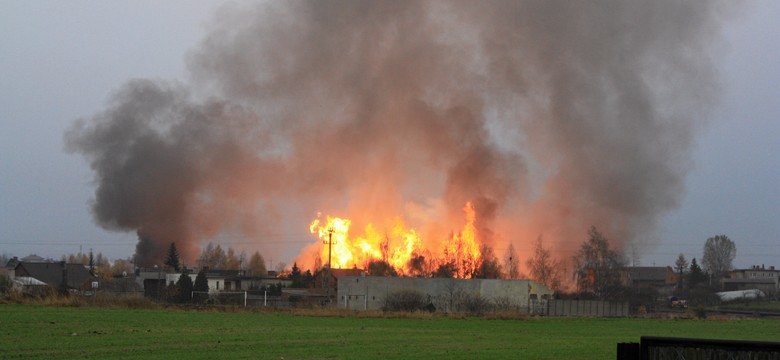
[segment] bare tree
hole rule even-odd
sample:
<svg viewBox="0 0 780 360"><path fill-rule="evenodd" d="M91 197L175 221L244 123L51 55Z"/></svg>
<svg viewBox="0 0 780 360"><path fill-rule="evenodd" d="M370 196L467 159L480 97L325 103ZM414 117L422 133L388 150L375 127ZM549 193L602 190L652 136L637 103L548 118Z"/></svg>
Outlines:
<svg viewBox="0 0 780 360"><path fill-rule="evenodd" d="M725 235L718 235L713 237L708 238L704 246L704 253L702 259L702 264L706 272L718 278L724 275L733 268L732 264L736 254L736 248L734 242Z"/></svg>
<svg viewBox="0 0 780 360"><path fill-rule="evenodd" d="M314 260L314 265L312 270L316 273L318 271L323 268L322 258L319 252L319 251L314 250L311 255Z"/></svg>
<svg viewBox="0 0 780 360"><path fill-rule="evenodd" d="M224 269L229 270L239 270L241 263L239 257L233 248L229 247L225 256Z"/></svg>
<svg viewBox="0 0 780 360"><path fill-rule="evenodd" d="M201 267L208 267L212 269L225 269L227 258L227 256L225 252L218 243L215 247L213 243L209 242L205 248L203 248L200 256L198 260L198 265Z"/></svg>
<svg viewBox="0 0 780 360"><path fill-rule="evenodd" d="M128 258L129 259L118 259L113 262L110 266L109 272L115 277L127 277L128 274L132 274L133 268L132 259Z"/></svg>
<svg viewBox="0 0 780 360"><path fill-rule="evenodd" d="M260 253L257 250L250 258L248 266L249 273L253 276L267 276L267 270L266 265L264 259Z"/></svg>
<svg viewBox="0 0 780 360"><path fill-rule="evenodd" d="M591 227L589 233L589 239L583 243L578 253L574 258L578 273L579 283L581 289L592 291L599 299L606 299L616 294L620 289L620 270L624 265L623 257L615 250L610 248L609 242L595 227Z"/></svg>
<svg viewBox="0 0 780 360"><path fill-rule="evenodd" d="M560 289L562 282L561 262L553 258L549 249L544 247L542 238L540 235L537 239L534 251L534 254L527 262L531 278L551 289L556 290Z"/></svg>
<svg viewBox="0 0 780 360"><path fill-rule="evenodd" d="M65 261L70 264L77 264L88 265L89 263L89 258L88 254L80 252L77 254L62 255L61 257L61 261Z"/></svg>

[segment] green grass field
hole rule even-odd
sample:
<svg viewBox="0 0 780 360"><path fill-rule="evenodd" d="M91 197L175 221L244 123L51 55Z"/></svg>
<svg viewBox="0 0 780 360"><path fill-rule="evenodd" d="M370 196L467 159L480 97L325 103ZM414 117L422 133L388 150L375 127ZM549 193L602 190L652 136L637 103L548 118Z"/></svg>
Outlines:
<svg viewBox="0 0 780 360"><path fill-rule="evenodd" d="M325 359L447 358L614 359L617 342L637 342L642 335L780 341L780 320L685 320L626 318L532 318L517 320L493 320L481 318L376 318L357 316L303 316L290 313L250 313L207 311L188 311L177 309L142 310L89 307L56 307L10 304L2 304L0 310L0 358L43 358L50 359L97 358L188 358Z"/></svg>

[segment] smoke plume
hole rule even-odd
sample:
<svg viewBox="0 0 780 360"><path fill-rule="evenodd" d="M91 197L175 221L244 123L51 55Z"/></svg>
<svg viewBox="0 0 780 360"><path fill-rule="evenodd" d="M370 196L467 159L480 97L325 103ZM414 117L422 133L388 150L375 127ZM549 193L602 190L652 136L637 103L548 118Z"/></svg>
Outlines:
<svg viewBox="0 0 780 360"><path fill-rule="evenodd" d="M434 243L462 225L464 203L473 201L483 242L496 246L498 256L509 243L530 244L541 235L561 250L576 248L592 224L620 244L653 245L653 232L661 215L676 206L683 192L692 142L718 92L712 53L720 39L723 6L714 1L334 1L328 0L226 5L214 16L202 41L185 57L190 76L183 81L131 80L113 94L104 110L78 122L64 135L68 149L86 156L95 174L96 191L92 209L96 222L107 229L138 232L138 265L158 264L173 240L186 261L193 262L201 243L225 233L235 234L262 251L265 241L281 233L304 232L317 211L349 216L355 224L384 223L400 216ZM302 250L298 240L289 242L279 255Z"/></svg>

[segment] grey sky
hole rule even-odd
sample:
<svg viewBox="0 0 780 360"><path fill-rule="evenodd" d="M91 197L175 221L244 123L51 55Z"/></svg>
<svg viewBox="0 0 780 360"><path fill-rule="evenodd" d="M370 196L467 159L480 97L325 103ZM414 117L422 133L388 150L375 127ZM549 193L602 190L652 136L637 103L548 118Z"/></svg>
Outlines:
<svg viewBox="0 0 780 360"><path fill-rule="evenodd" d="M23 256L31 253L58 258L61 254L93 249L114 258L132 255L137 235L107 232L94 225L87 202L93 197L92 174L82 157L63 152L62 134L77 118L86 117L102 109L110 94L131 78L186 79L184 56L203 36L203 25L217 5L207 2L179 1L154 2L150 1L103 2L93 1L50 2L0 1L0 173L0 253ZM776 19L780 18L780 3L773 1L746 1L747 10L727 27L728 46L718 64L722 72L724 95L708 127L702 130L694 150L694 167L687 180L687 191L679 209L668 213L661 226L659 246L641 256L641 264L671 265L679 252L699 259L706 237L724 233L737 243L736 265L742 267L754 264L780 265L780 156L780 105L778 101L780 78L780 43ZM282 261L293 254L276 252L272 249L258 249Z"/></svg>

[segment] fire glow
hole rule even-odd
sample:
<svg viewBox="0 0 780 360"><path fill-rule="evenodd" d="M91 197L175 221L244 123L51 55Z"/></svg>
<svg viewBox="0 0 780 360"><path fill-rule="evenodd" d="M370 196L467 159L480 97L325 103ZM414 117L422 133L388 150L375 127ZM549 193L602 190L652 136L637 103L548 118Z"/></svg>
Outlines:
<svg viewBox="0 0 780 360"><path fill-rule="evenodd" d="M310 232L317 235L325 245L319 255L324 264L328 262L329 250L327 244L331 242L331 266L335 268L368 268L369 263L376 261L383 261L390 265L402 276L413 276L425 267L430 270L445 266L451 266L454 271L454 276L460 278L471 278L481 258L480 245L477 238L476 215L472 202L467 202L463 209L466 219L463 229L444 241L442 246L437 249L429 243L424 242L416 229L408 227L400 217L395 218L391 227L383 231L378 230L373 224L369 223L360 235L350 236L351 221L348 219L326 216L323 221L321 213L310 225Z"/></svg>
<svg viewBox="0 0 780 360"><path fill-rule="evenodd" d="M526 251L529 240L542 236L552 249L564 254L589 226L599 226L624 245L650 249L661 217L680 203L697 130L708 121L719 81L710 50L718 47L724 3L713 1L627 3L616 12L612 3L493 1L418 1L340 2L319 0L234 3L218 11L200 44L187 54L188 82L135 78L113 92L105 107L77 121L63 134L67 150L83 155L94 173L95 192L91 210L96 224L109 231L133 231L139 234L134 261L145 268L160 264L173 241L186 262L195 263L202 244L224 236L241 236L250 250L277 257L298 253L297 265L307 267L328 261L320 240L301 250L299 242L268 241L311 221L308 213L328 204L342 204L346 218L319 218L311 229L322 240L333 236L333 267L361 267L376 258L406 276L427 276L440 268L445 276L474 277L474 265L492 261L492 248L502 256L513 240ZM465 226L459 211L467 201Z"/></svg>

